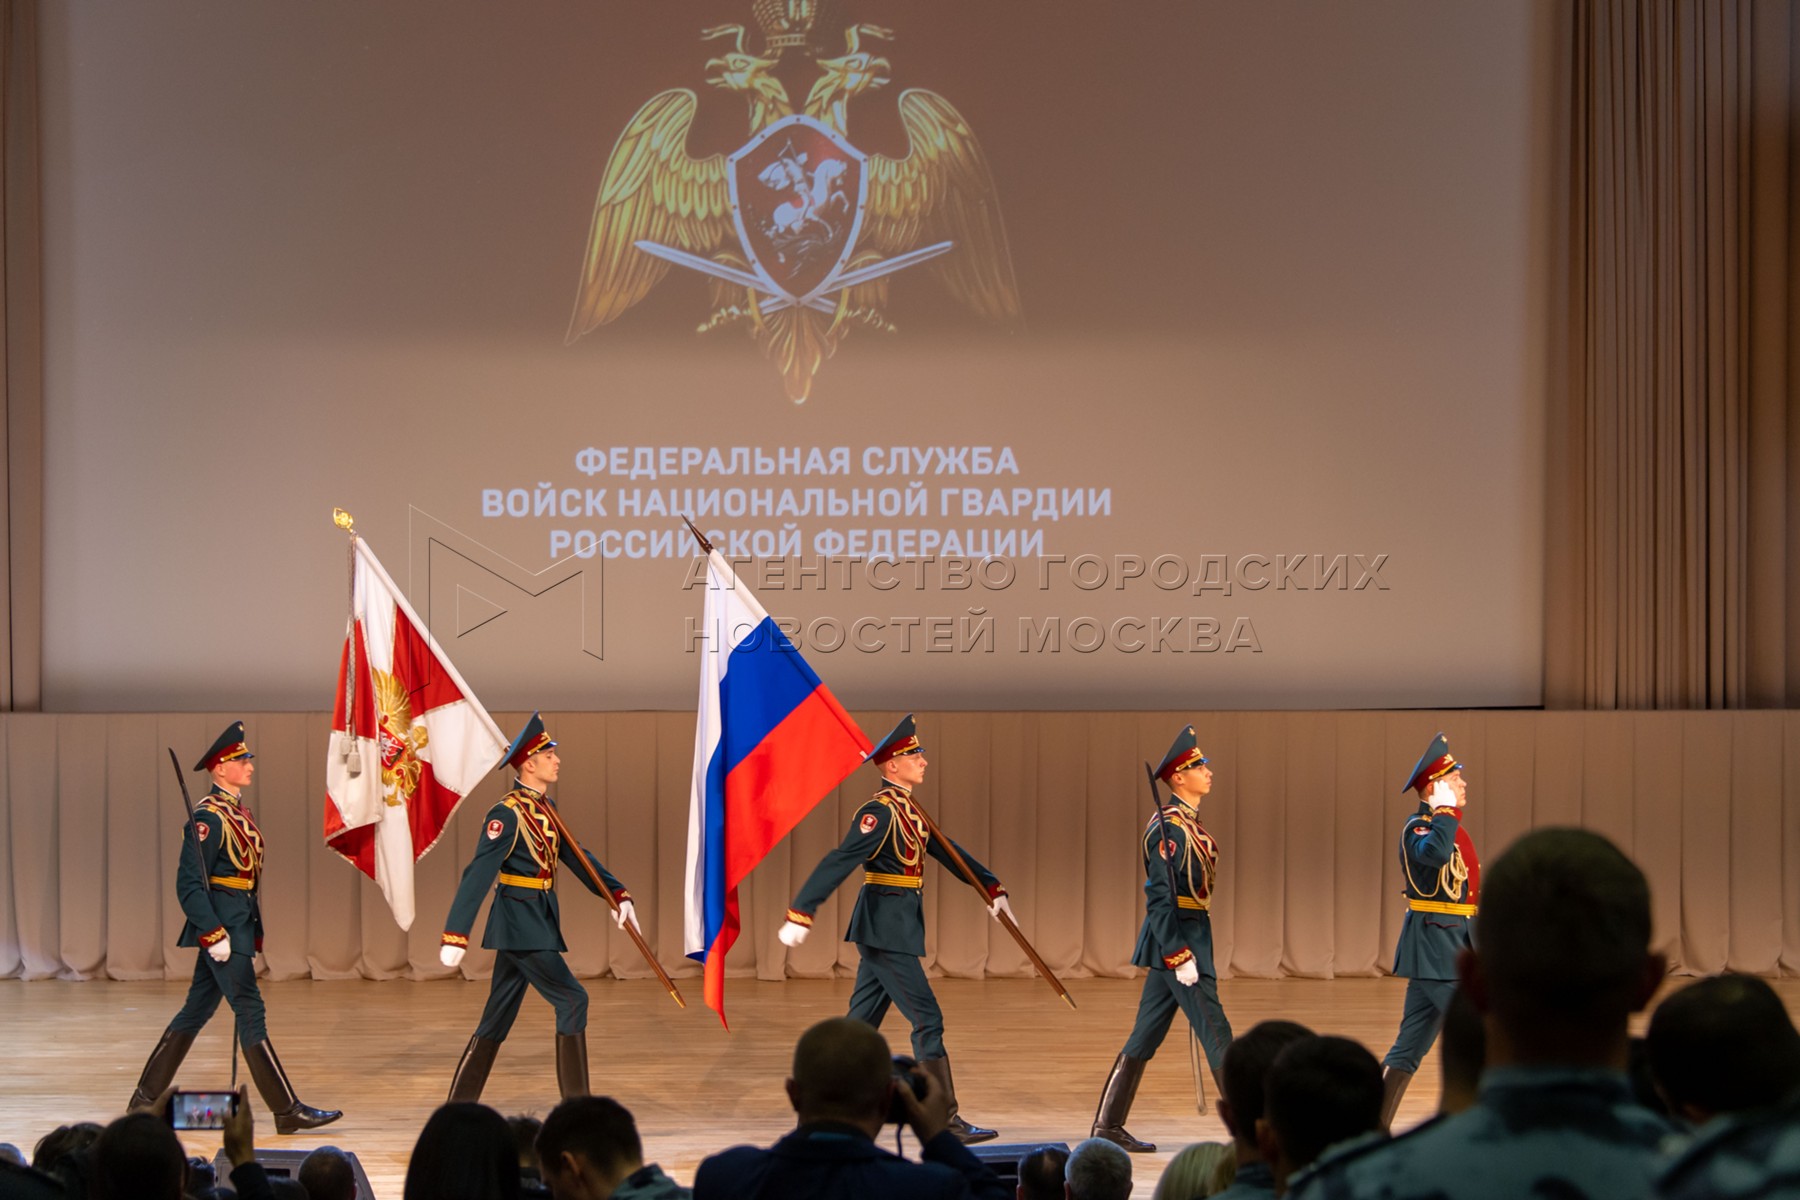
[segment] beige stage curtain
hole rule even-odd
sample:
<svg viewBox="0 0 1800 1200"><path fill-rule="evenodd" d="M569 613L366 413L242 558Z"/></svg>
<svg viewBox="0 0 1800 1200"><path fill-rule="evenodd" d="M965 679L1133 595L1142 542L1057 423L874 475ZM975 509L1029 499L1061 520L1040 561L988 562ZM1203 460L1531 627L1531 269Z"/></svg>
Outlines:
<svg viewBox="0 0 1800 1200"><path fill-rule="evenodd" d="M1219 968L1224 976L1368 976L1388 969L1402 911L1396 842L1412 805L1398 788L1426 742L1440 728L1470 768L1469 830L1487 861L1531 827L1575 823L1606 833L1639 862L1652 881L1658 943L1681 972L1800 973L1800 712L1639 713L1485 711L1321 713L920 713L931 768L920 796L941 825L1007 883L1021 925L1051 967L1069 980L1126 974L1144 903L1137 840L1150 811L1141 762L1158 761L1180 725L1193 720L1218 774L1202 818L1224 848L1215 924ZM165 746L189 762L235 714L13 715L0 716L6 767L0 790L0 978L186 978L195 952L174 946L182 919L172 891L184 816ZM503 781L496 775L469 800L418 872L418 921L409 933L396 928L378 890L322 845L326 715L269 714L247 720L259 770L250 800L270 847L263 888L267 971L276 978L437 978L440 923ZM682 895L693 728L691 713L547 714L565 755L559 798L574 832L634 890L646 936L674 974L697 972L681 955ZM819 911L815 937L791 952L774 936L792 895L874 787L867 767L852 776L757 870L741 893L745 932L730 961L734 973L771 979L849 974L857 952L840 940L857 885L852 879ZM933 864L927 874L928 967L955 977L1026 977L1030 966L972 893ZM563 872L565 933L578 975L646 978L649 971L592 898ZM857 713L865 730L884 731L900 713ZM484 977L492 956L475 949L463 969Z"/></svg>
<svg viewBox="0 0 1800 1200"><path fill-rule="evenodd" d="M41 695L42 476L43 428L41 359L40 178L38 158L37 10L35 0L0 0L0 494L6 502L6 519L0 522L0 711L38 709Z"/></svg>
<svg viewBox="0 0 1800 1200"><path fill-rule="evenodd" d="M1550 390L1545 703L1555 708L1740 708L1800 705L1800 421L1793 392L1800 376L1800 238L1796 238L1796 139L1800 132L1800 17L1788 0L1581 0L1568 10L1567 51L1566 305L1561 368Z"/></svg>

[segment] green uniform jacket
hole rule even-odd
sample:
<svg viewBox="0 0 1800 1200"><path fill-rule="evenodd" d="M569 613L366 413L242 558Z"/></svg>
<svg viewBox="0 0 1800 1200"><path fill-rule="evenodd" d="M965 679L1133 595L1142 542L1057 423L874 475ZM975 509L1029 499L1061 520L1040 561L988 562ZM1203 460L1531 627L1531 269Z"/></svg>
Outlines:
<svg viewBox="0 0 1800 1200"><path fill-rule="evenodd" d="M516 781L513 789L489 810L475 856L465 870L446 921L443 943L465 947L484 894L491 888L495 895L482 943L484 948L516 951L567 950L560 931L560 912L554 884L558 860L567 863L586 888L599 894L578 864L572 849L562 841L545 810L554 805L548 798ZM630 899L627 889L589 852L586 858L620 902Z"/></svg>
<svg viewBox="0 0 1800 1200"><path fill-rule="evenodd" d="M228 937L234 953L253 954L261 949L263 934L256 889L264 856L263 838L249 812L231 794L216 786L195 805L193 820L185 825L176 878L177 898L186 917L177 945L185 947L209 947Z"/></svg>
<svg viewBox="0 0 1800 1200"><path fill-rule="evenodd" d="M1434 811L1422 803L1417 813L1407 820L1399 837L1405 896L1409 904L1396 949L1394 974L1401 977L1435 980L1456 980L1456 960L1461 949L1471 944L1469 932L1478 892L1479 868L1472 841L1450 809ZM1421 903L1438 911L1420 909Z"/></svg>
<svg viewBox="0 0 1800 1200"><path fill-rule="evenodd" d="M1145 874L1146 913L1132 960L1135 966L1173 969L1192 958L1203 976L1216 977L1209 911L1217 870L1218 846L1200 823L1197 811L1178 802L1163 806L1161 820L1152 817L1144 829L1141 848ZM1171 892L1171 866L1175 887Z"/></svg>
<svg viewBox="0 0 1800 1200"><path fill-rule="evenodd" d="M925 952L922 900L923 858L927 853L955 872L950 852L930 837L926 824L911 801L909 789L887 782L859 809L840 847L826 855L802 887L787 914L787 919L810 928L815 911L858 865L864 868L866 878L852 913L844 940L882 950L922 956ZM1006 893L996 877L958 844L957 848L990 899Z"/></svg>

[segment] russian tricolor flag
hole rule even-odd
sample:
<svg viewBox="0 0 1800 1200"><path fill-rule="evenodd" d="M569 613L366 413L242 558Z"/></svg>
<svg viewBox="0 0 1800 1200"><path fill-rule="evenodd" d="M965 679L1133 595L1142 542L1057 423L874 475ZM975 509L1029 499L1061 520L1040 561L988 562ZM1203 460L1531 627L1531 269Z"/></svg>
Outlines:
<svg viewBox="0 0 1800 1200"><path fill-rule="evenodd" d="M704 962L704 999L723 1019L724 960L739 931L737 888L764 856L803 819L816 803L862 762L872 745L717 550L709 550L704 617L705 643L701 669L686 872L685 953Z"/></svg>

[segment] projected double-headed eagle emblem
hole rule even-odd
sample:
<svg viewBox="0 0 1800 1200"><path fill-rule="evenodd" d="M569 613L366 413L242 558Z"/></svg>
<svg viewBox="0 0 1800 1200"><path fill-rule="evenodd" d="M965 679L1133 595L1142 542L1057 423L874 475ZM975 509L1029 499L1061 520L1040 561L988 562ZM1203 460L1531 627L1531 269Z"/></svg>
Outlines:
<svg viewBox="0 0 1800 1200"><path fill-rule="evenodd" d="M1021 309L992 174L974 132L953 105L932 91L903 89L897 108L910 145L904 157L864 154L849 138L852 102L889 84L890 63L864 44L893 38L891 31L862 23L844 29L845 54L814 58L815 30L830 30L831 0L755 0L752 11L765 43L760 54L745 49L746 27L732 24L704 31L702 40L733 38L733 49L707 63L709 85L746 98L750 137L736 152L695 159L686 148L699 97L686 87L666 90L645 103L620 135L604 170L567 340L571 341L614 320L644 299L675 265L704 275L710 282L712 310L699 332L743 325L781 372L789 399L804 403L820 366L854 327L894 331L886 312L890 284L921 263L941 287L977 315L1004 323L1016 323ZM798 113L777 69L804 55L820 71Z"/></svg>

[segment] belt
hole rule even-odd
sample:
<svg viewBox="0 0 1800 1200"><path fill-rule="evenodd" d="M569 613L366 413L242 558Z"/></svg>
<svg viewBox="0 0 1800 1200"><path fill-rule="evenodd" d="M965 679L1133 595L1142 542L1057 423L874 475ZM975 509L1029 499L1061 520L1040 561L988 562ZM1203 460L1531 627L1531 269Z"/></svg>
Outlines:
<svg viewBox="0 0 1800 1200"><path fill-rule="evenodd" d="M1477 905L1470 903L1457 903L1430 901L1408 898L1408 904L1411 911L1450 915L1473 916L1477 913Z"/></svg>
<svg viewBox="0 0 1800 1200"><path fill-rule="evenodd" d="M914 889L922 889L922 877L869 871L865 870L864 881L866 885L875 885Z"/></svg>
<svg viewBox="0 0 1800 1200"><path fill-rule="evenodd" d="M533 890L549 891L553 889L553 879L547 878L501 873L498 877L498 882L504 885Z"/></svg>
<svg viewBox="0 0 1800 1200"><path fill-rule="evenodd" d="M1184 895L1176 897L1178 908L1202 911L1208 911L1210 907L1210 898L1198 899Z"/></svg>
<svg viewBox="0 0 1800 1200"><path fill-rule="evenodd" d="M251 891L255 889L255 880L233 876L229 877L221 876L211 876L209 882L213 885L238 890Z"/></svg>

